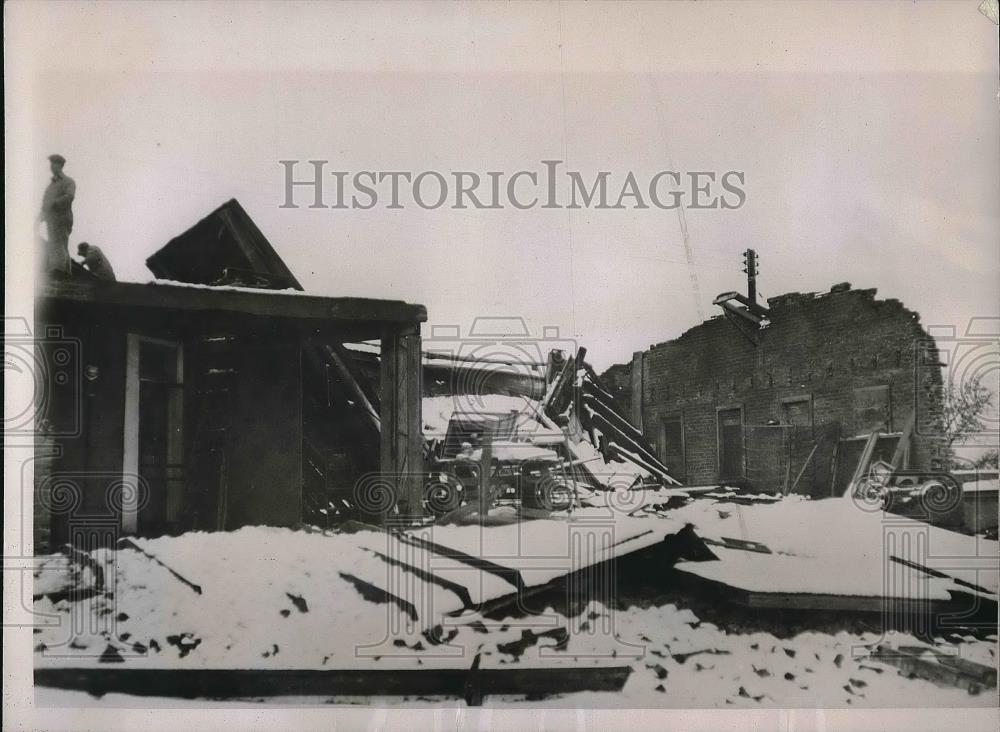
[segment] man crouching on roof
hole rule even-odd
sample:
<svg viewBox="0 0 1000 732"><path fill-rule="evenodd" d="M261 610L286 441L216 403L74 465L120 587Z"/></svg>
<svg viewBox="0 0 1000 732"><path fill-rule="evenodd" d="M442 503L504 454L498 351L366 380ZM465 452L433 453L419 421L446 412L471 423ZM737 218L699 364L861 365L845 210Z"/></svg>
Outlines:
<svg viewBox="0 0 1000 732"><path fill-rule="evenodd" d="M95 275L98 279L110 281L116 281L116 277L109 261L98 246L91 245L87 242L80 242L78 245L78 253L83 259L83 264L91 274Z"/></svg>

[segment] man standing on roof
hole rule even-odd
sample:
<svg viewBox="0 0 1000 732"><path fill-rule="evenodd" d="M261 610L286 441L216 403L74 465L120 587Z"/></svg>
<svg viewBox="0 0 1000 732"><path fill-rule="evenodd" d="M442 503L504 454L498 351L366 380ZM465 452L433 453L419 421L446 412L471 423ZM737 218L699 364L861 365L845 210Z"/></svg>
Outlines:
<svg viewBox="0 0 1000 732"><path fill-rule="evenodd" d="M67 276L71 273L71 261L68 249L68 239L72 229L73 221L72 204L75 197L76 183L62 172L66 159L57 153L49 156L52 178L45 191L38 221L44 221L47 229L46 270L51 273L57 273Z"/></svg>
<svg viewBox="0 0 1000 732"><path fill-rule="evenodd" d="M116 281L116 277L109 261L98 246L91 245L87 242L81 242L78 246L78 253L83 259L83 263L84 267L99 279L109 281Z"/></svg>

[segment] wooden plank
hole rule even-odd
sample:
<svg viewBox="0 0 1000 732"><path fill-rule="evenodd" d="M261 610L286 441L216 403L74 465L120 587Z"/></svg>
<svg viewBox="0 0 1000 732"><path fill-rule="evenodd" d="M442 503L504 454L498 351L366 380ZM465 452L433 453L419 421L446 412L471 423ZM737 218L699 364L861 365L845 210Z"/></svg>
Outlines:
<svg viewBox="0 0 1000 732"><path fill-rule="evenodd" d="M804 474L819 446L818 442L814 444L795 479L790 486L786 485L786 489L783 493L783 495L788 495L794 492L799 482Z"/></svg>
<svg viewBox="0 0 1000 732"><path fill-rule="evenodd" d="M997 688L997 670L993 668L923 646L906 646L894 647L887 645L879 645L872 657L884 663L898 667L905 676L922 678L940 684L966 689L971 694L978 694L983 688Z"/></svg>
<svg viewBox="0 0 1000 732"><path fill-rule="evenodd" d="M837 474L839 467L838 455L839 456L840 441L836 440L833 445L833 447L830 461L829 488L829 493L831 497L835 495L835 490Z"/></svg>
<svg viewBox="0 0 1000 732"><path fill-rule="evenodd" d="M455 549L417 535L401 532L397 537L402 541L413 544L439 555L458 562L500 578L512 585L517 592L521 592L526 586L521 573L515 568L506 567L490 560L463 551L459 549Z"/></svg>
<svg viewBox="0 0 1000 732"><path fill-rule="evenodd" d="M845 497L852 498L856 485L864 475L870 462L880 433L876 430L869 435L855 469L843 495Z"/></svg>

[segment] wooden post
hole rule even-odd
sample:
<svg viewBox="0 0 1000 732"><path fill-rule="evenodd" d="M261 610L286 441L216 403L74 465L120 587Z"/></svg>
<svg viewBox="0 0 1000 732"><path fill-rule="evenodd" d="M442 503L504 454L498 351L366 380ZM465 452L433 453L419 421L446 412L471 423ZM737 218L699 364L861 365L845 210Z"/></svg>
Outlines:
<svg viewBox="0 0 1000 732"><path fill-rule="evenodd" d="M488 513L492 504L491 497L492 485L491 487L492 450L493 437L492 430L488 430L483 438L481 448L479 498L479 518L481 522Z"/></svg>
<svg viewBox="0 0 1000 732"><path fill-rule="evenodd" d="M358 405L363 409L365 413L372 421L376 429L381 429L379 414L375 407L368 398L351 369L346 358L342 347L328 344L323 344L322 349L328 361L334 368L345 387L350 391Z"/></svg>
<svg viewBox="0 0 1000 732"><path fill-rule="evenodd" d="M381 414L380 469L384 480L394 488L400 519L416 518L422 514L423 456L424 439L422 429L422 383L421 338L418 328L406 326L398 328L385 328L381 340L380 389Z"/></svg>
<svg viewBox="0 0 1000 732"><path fill-rule="evenodd" d="M631 421L633 426L640 432L644 431L642 406L643 402L643 390L644 386L643 373L643 365L644 355L642 351L636 351L633 355L631 374Z"/></svg>
<svg viewBox="0 0 1000 732"><path fill-rule="evenodd" d="M854 496L854 492L857 485L865 475L871 462L879 435L879 431L875 430L869 436L864 447L860 458L850 481L847 486L844 496L850 499Z"/></svg>
<svg viewBox="0 0 1000 732"><path fill-rule="evenodd" d="M123 534L130 535L136 534L138 530L139 450L139 435L140 359L139 336L129 332L127 339L126 373L125 382L125 409L123 435L123 467L122 471L123 481L134 484L134 490L128 491L123 488L123 500L121 522L121 530Z"/></svg>
<svg viewBox="0 0 1000 732"><path fill-rule="evenodd" d="M908 466L909 449L915 425L916 409L907 421L899 440L890 462L894 470L906 469Z"/></svg>

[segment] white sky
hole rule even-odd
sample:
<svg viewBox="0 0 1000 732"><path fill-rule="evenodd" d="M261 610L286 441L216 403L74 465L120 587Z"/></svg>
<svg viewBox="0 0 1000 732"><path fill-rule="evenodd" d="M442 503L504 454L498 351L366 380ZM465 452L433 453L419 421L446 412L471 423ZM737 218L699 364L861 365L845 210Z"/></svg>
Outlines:
<svg viewBox="0 0 1000 732"><path fill-rule="evenodd" d="M398 298L427 305L431 323L470 326L476 316L522 316L536 335L549 325L586 346L597 369L629 358L632 351L676 336L714 311L710 300L721 291L744 288L740 253L750 245L761 255L760 293L823 290L842 280L900 299L931 325L954 325L962 332L969 317L1000 315L1000 138L996 26L977 11L978 0L946 2L573 4L293 4L221 3L9 4L5 7L7 42L8 276L27 268L11 241L25 241L47 177L46 154L61 151L78 186L71 251L80 239L101 245L122 279L147 281L144 258L225 200L237 197L308 290L321 294ZM695 275L685 261L677 214L672 211L519 210L282 210L282 158L328 159L333 170L534 170L551 157L587 174L609 169L618 181L629 171L744 170L748 202L741 211L687 211Z"/></svg>

